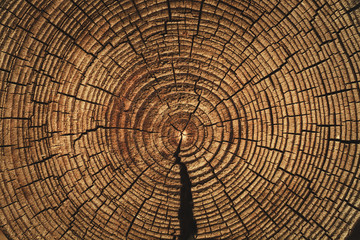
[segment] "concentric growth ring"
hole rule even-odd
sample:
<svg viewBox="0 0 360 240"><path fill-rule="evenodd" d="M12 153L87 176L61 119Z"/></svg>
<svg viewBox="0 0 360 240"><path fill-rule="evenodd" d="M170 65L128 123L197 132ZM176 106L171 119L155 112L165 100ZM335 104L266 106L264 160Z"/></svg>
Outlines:
<svg viewBox="0 0 360 240"><path fill-rule="evenodd" d="M0 226L9 239L346 239L360 216L359 158L360 51L359 2L349 0L316 1L312 0L292 1L212 1L133 0L129 1L97 0L20 1L7 0L0 2L0 91L0 194Z"/></svg>

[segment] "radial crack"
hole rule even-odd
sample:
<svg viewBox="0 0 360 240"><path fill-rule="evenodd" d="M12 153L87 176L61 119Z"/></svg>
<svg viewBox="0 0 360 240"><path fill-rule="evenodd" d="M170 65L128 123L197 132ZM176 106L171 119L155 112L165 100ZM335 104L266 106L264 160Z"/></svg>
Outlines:
<svg viewBox="0 0 360 240"><path fill-rule="evenodd" d="M179 240L187 240L193 238L197 233L197 228L196 221L193 214L193 201L191 189L191 183L187 168L185 164L181 162L181 157L179 156L181 149L182 140L183 136L181 131L181 134L178 146L174 154L175 160L175 164L179 164L180 168L181 185L180 196L180 207L178 213L180 225L180 235Z"/></svg>
<svg viewBox="0 0 360 240"><path fill-rule="evenodd" d="M126 239L128 239L128 234L129 234L134 223L142 209L142 208L146 202L148 200L152 197L155 189L155 187L154 187L150 195L151 196L146 197L142 203L141 204L131 222L126 233Z"/></svg>
<svg viewBox="0 0 360 240"><path fill-rule="evenodd" d="M222 185L224 194L225 194L229 201L231 207L237 216L244 228L246 232L245 238L248 239L249 233L249 231L239 213L235 207L234 205L234 201L230 196L226 190L227 190L227 188L223 181L219 178L215 172L215 170L214 168L208 160L204 157L203 158L207 163L211 169L211 171L218 182Z"/></svg>
<svg viewBox="0 0 360 240"><path fill-rule="evenodd" d="M111 129L128 130L134 131L138 131L148 133L150 134L157 133L159 132L150 131L142 129L132 127L111 127L99 125L94 128L85 130L84 132L78 133L76 134L81 134L76 138L74 139L73 144L73 145L84 136L90 133L91 132L95 132L100 129L107 129L105 130ZM61 136L72 135L77 135L72 133L73 134L64 134Z"/></svg>

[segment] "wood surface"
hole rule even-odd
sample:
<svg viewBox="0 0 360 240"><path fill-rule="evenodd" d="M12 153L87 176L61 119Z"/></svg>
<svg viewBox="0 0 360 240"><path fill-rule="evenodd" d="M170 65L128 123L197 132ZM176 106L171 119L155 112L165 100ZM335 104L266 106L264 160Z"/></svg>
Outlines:
<svg viewBox="0 0 360 240"><path fill-rule="evenodd" d="M359 1L343 0L222 0L117 0L1 0L0 5L0 227L9 239L254 239L346 239L360 216L360 16Z"/></svg>

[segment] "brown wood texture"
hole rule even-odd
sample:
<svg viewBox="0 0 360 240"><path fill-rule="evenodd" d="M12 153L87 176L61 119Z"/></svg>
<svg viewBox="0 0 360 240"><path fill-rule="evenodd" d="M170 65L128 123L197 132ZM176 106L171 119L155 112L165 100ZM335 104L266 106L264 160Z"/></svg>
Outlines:
<svg viewBox="0 0 360 240"><path fill-rule="evenodd" d="M348 0L222 0L129 0L1 0L0 8L0 227L9 239L314 239L345 239L360 217L360 70L360 2Z"/></svg>

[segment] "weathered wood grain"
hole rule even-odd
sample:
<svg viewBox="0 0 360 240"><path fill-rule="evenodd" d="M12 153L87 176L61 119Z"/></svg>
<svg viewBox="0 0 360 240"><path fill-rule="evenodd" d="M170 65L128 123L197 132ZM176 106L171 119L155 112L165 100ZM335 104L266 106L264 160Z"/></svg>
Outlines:
<svg viewBox="0 0 360 240"><path fill-rule="evenodd" d="M198 239L346 239L360 217L360 42L359 1L345 0L260 1L170 0L55 0L2 0L0 4L0 228L10 239L183 239L191 237Z"/></svg>

